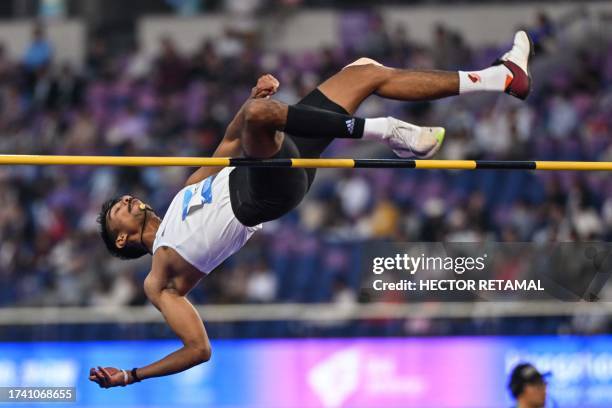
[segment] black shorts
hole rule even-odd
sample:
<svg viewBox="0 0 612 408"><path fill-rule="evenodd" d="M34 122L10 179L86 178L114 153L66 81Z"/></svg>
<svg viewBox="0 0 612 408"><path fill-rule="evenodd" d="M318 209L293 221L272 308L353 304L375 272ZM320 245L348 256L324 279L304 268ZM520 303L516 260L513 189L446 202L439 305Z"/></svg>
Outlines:
<svg viewBox="0 0 612 408"><path fill-rule="evenodd" d="M230 174L229 181L231 205L236 218L243 224L247 226L252 226L279 218L293 209L300 203L310 188L315 177L316 169L284 168L259 168L237 167ZM303 138L285 134L284 140L278 153L272 158L318 158L334 138ZM298 103L303 106L346 114L346 110L326 97L323 93L316 88Z"/></svg>

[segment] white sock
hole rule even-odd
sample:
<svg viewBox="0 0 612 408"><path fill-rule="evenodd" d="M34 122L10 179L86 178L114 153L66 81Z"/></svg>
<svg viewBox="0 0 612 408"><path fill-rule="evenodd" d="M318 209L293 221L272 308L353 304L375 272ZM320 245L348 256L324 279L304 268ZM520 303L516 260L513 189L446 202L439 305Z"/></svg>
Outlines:
<svg viewBox="0 0 612 408"><path fill-rule="evenodd" d="M391 133L395 122L395 126L399 121L404 129L410 129L417 136L421 131L421 127L407 122L400 121L391 117L387 117L383 118L365 118L364 130L362 138L368 140L385 141Z"/></svg>
<svg viewBox="0 0 612 408"><path fill-rule="evenodd" d="M365 140L374 140L379 141L384 139L390 127L390 122L388 118L384 117L385 118L366 118L364 126L363 137L361 137Z"/></svg>
<svg viewBox="0 0 612 408"><path fill-rule="evenodd" d="M479 91L504 91L513 77L509 69L502 65L496 65L480 71L458 71L460 80L459 91L460 94Z"/></svg>

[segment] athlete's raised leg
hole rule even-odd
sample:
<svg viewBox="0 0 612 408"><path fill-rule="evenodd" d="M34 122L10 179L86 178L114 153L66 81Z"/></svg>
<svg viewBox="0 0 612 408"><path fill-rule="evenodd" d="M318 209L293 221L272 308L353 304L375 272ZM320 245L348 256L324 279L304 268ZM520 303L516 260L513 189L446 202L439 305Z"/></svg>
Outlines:
<svg viewBox="0 0 612 408"><path fill-rule="evenodd" d="M520 31L515 35L513 48L501 57L495 65L480 71L460 71L456 72L432 70L428 71L399 69L387 67L369 58L361 58L348 65L342 70L321 84L318 88L325 96L345 109L350 113L354 113L363 100L373 94L387 98L408 101L432 100L474 91L494 91L505 92L524 100L530 92L530 79L527 67L532 48L530 40L525 31Z"/></svg>
<svg viewBox="0 0 612 408"><path fill-rule="evenodd" d="M409 101L430 100L458 94L459 86L459 77L456 72L434 71L421 71L397 69L384 66L374 60L367 58L360 58L347 66L321 84L318 88L328 98L344 108L350 113L354 113L362 102L373 93L385 98Z"/></svg>

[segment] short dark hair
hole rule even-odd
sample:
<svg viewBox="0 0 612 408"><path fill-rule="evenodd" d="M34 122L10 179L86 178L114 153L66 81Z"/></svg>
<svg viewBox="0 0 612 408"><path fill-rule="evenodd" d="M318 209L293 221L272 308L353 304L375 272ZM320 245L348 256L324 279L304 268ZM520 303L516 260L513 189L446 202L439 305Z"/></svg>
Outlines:
<svg viewBox="0 0 612 408"><path fill-rule="evenodd" d="M97 221L100 226L100 235L105 244L108 251L115 257L126 260L139 258L148 253L147 249L142 247L141 245L126 245L122 248L117 247L116 244L117 233L110 230L108 226L108 213L115 204L121 200L121 197L115 197L104 202L101 207L101 210L97 218Z"/></svg>
<svg viewBox="0 0 612 408"><path fill-rule="evenodd" d="M519 397L522 393L526 384L539 384L543 383L546 384L546 377L552 374L550 372L540 373L531 363L520 363L512 370L509 381L508 387L513 397L515 398Z"/></svg>

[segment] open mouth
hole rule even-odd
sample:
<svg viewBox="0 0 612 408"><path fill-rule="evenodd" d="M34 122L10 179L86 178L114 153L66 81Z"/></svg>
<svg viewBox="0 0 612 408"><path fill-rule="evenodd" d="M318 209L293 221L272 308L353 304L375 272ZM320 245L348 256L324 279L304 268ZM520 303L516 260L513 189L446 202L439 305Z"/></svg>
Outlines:
<svg viewBox="0 0 612 408"><path fill-rule="evenodd" d="M131 198L128 203L128 211L131 213L134 206L137 208L137 213L139 213L146 209L150 208L139 199L135 198Z"/></svg>

